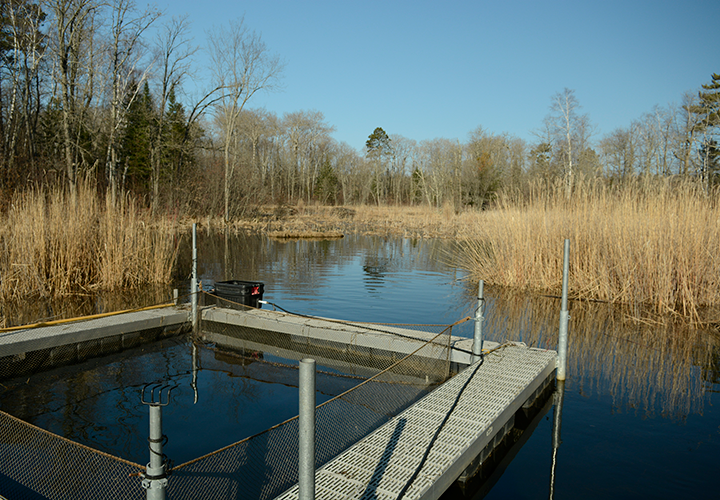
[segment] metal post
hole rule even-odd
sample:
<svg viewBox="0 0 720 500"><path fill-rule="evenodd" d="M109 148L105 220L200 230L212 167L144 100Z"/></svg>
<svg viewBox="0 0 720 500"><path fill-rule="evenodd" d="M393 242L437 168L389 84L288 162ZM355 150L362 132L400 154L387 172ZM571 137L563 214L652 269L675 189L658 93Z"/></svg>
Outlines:
<svg viewBox="0 0 720 500"><path fill-rule="evenodd" d="M192 228L192 266L191 289L191 315L193 332L197 334L198 320L198 301L197 295L198 291L197 276L197 246L196 223L193 223Z"/></svg>
<svg viewBox="0 0 720 500"><path fill-rule="evenodd" d="M162 425L162 407L153 405L149 407L149 437L150 461L146 468L147 477L160 479L151 480L150 485L147 489L147 500L160 500L165 499L165 488L167 484L165 465L163 460Z"/></svg>
<svg viewBox="0 0 720 500"><path fill-rule="evenodd" d="M315 360L306 358L300 362L299 381L299 500L314 500L315 496L315 391L316 365Z"/></svg>
<svg viewBox="0 0 720 500"><path fill-rule="evenodd" d="M569 320L568 305L568 287L569 265L569 249L570 243L569 239L565 239L564 244L564 258L563 271L562 294L562 299L559 330L558 355L557 380L563 382L566 378L567 355L568 339L568 324Z"/></svg>
<svg viewBox="0 0 720 500"><path fill-rule="evenodd" d="M142 484L146 491L146 500L162 500L166 499L165 492L168 481L167 459L163 453L163 444L165 439L162 430L162 406L169 405L170 393L175 386L155 384L156 385L146 385L141 391L141 402L149 406L149 439L150 461L147 465ZM150 388L149 399L146 399L146 391ZM162 393L166 393L166 398L163 403Z"/></svg>
<svg viewBox="0 0 720 500"><path fill-rule="evenodd" d="M483 341L483 334L482 329L484 317L483 315L484 311L484 281L480 279L478 290L478 305L475 314L475 322L474 335L472 347L473 357L473 361L477 361L481 358Z"/></svg>
<svg viewBox="0 0 720 500"><path fill-rule="evenodd" d="M173 299L174 305L178 306L179 294L179 290L177 289L173 289Z"/></svg>

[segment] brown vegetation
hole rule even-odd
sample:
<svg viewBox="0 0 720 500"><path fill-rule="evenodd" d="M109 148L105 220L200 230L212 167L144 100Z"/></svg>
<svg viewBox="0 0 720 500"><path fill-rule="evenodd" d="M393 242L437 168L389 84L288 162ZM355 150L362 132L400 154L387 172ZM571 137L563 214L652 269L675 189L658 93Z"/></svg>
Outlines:
<svg viewBox="0 0 720 500"><path fill-rule="evenodd" d="M708 307L720 304L720 262L716 254L720 241L720 215L715 194L709 195L695 183L663 181L627 183L616 189L595 181L578 185L569 199L560 184L554 189L537 188L529 198L504 197L497 208L478 215L476 237L462 244L458 257L460 264L476 278L483 278L486 283L521 289L559 293L561 286L562 244L565 237L571 241L570 288L573 297L631 305L636 316L649 307L653 313L679 315L695 322L716 320L703 316Z"/></svg>
<svg viewBox="0 0 720 500"><path fill-rule="evenodd" d="M564 184L536 184L529 195L502 195L493 209L456 212L450 203L440 208L409 206L370 206L338 207L307 205L256 208L248 218L231 221L229 228L234 231L256 231L278 238L338 238L345 234L368 234L414 238L446 238L458 240L457 253L449 257L473 278L512 289L558 294L561 286L562 244L565 237L571 240L570 290L572 297L627 305L636 319L651 314L685 318L695 323L717 322L711 311L720 304L720 262L714 252L720 245L720 213L715 194L709 194L696 182L664 180L627 182L619 186L590 181L576 185L569 198ZM16 195L0 229L1 296L5 298L37 295L48 296L169 283L176 256L178 235L189 228L189 220L178 222L170 216L149 219L128 196L115 205L100 202L92 190L82 185L75 203L61 190L36 189ZM226 227L221 217L199 219L201 229L210 232Z"/></svg>
<svg viewBox="0 0 720 500"><path fill-rule="evenodd" d="M169 283L176 258L178 227L169 217L151 222L128 196L115 205L101 203L93 190L86 183L79 183L77 193L74 199L62 189L34 189L15 195L7 214L0 224L0 243L2 250L0 257L0 296L6 299L15 297L63 295L101 290L114 290L148 284Z"/></svg>

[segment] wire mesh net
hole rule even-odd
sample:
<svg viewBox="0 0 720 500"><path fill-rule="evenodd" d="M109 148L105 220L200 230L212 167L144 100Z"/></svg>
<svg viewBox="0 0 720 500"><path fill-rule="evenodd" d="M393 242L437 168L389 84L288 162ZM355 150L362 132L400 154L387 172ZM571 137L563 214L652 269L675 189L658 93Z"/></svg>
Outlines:
<svg viewBox="0 0 720 500"><path fill-rule="evenodd" d="M452 328L445 325L386 325L326 320L278 311L258 310L239 303L203 294L199 301L205 305L198 331L188 342L215 355L213 361L227 359L236 366L252 363L269 366L283 385L297 386L298 360L313 357L318 365L316 388L322 402L316 409L316 468L323 465L452 376L453 366L451 362ZM56 435L0 410L0 494L9 498L138 498L146 496L141 484L144 467L125 457L118 457ZM168 481L168 498L274 498L298 482L298 418L294 417L279 423L267 422L271 428L174 467ZM130 321L128 316L93 319L96 328L108 334L92 338L87 334L87 322L43 325L38 329L0 330L0 385L0 390L42 371L116 353L161 338L183 334L191 329L187 309L176 309L184 320L134 332L114 333L113 326ZM190 380L189 374L164 368L158 369L184 383ZM139 385L148 374L136 373L129 383ZM173 428L163 430L172 442ZM167 310L158 310L157 316L168 315ZM147 437L145 427L136 431Z"/></svg>

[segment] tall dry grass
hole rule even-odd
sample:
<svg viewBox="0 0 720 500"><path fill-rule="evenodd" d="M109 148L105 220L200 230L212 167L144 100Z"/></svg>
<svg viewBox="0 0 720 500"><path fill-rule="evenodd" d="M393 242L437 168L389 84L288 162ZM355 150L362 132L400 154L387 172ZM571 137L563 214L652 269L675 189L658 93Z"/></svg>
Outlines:
<svg viewBox="0 0 720 500"><path fill-rule="evenodd" d="M561 288L562 244L565 237L571 241L570 288L573 297L631 305L637 312L648 307L655 313L678 315L700 322L702 309L720 304L720 211L717 205L717 194L708 195L694 183L665 179L651 182L637 182L613 188L599 182L580 184L569 199L561 187L537 187L529 198L505 196L496 209L483 212L477 220L477 237L460 244L459 261L474 277L489 283L520 289L559 293Z"/></svg>
<svg viewBox="0 0 720 500"><path fill-rule="evenodd" d="M87 185L80 183L75 201L61 188L35 188L15 195L9 209L0 226L0 297L5 299L34 296L52 296L82 293L100 290L115 290L150 284L162 284L170 281L177 250L178 227L166 217L152 222L130 198L124 198L116 205L99 201L95 192Z"/></svg>

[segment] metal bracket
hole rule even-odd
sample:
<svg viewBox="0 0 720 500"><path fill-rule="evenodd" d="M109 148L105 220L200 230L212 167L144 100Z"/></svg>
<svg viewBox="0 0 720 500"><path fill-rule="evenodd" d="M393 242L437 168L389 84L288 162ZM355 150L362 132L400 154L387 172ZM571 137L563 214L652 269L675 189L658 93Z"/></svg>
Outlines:
<svg viewBox="0 0 720 500"><path fill-rule="evenodd" d="M146 405L153 406L167 406L170 401L170 395L172 390L178 387L178 384L162 383L151 383L144 385L141 391L141 402ZM149 399L145 398L149 389ZM163 392L165 395L165 399L163 403ZM157 401L156 398L156 390L157 392Z"/></svg>

